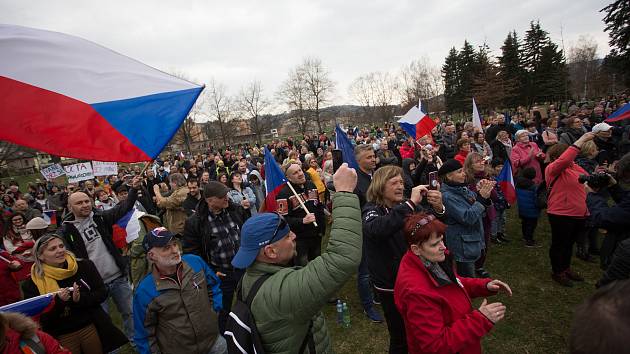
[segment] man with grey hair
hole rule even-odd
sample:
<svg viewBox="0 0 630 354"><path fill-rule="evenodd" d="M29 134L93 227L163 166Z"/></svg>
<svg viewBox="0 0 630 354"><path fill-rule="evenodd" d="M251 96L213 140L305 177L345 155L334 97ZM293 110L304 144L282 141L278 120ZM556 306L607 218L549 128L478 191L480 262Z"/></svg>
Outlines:
<svg viewBox="0 0 630 354"><path fill-rule="evenodd" d="M184 230L184 226L187 215L183 207L183 204L186 199L189 192L184 174L174 173L169 176L169 182L172 193L167 197L163 197L157 184L153 186L154 191L158 208L164 209L165 213L163 218L164 226L168 228L174 234L182 235Z"/></svg>

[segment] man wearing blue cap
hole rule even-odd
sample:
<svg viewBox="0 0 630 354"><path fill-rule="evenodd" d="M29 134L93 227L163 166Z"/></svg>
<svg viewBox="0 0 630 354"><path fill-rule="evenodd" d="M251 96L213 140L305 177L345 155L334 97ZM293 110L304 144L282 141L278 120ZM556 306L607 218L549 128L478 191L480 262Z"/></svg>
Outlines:
<svg viewBox="0 0 630 354"><path fill-rule="evenodd" d="M133 299L135 333L134 342L139 353L204 353L219 354L228 353L225 339L219 334L217 313L222 309L222 295L218 277L199 256L189 254L182 256L178 245L173 233L163 227L154 229L145 236L143 243L148 259L153 262L153 270L139 284Z"/></svg>
<svg viewBox="0 0 630 354"><path fill-rule="evenodd" d="M357 269L361 258L361 218L358 198L353 192L357 182L356 171L343 164L332 178L336 192L333 199L333 222L330 233L331 237L326 252L303 267L287 267L296 254L295 236L282 216L274 213L265 213L252 216L243 226L241 232L241 246L232 262L234 267L247 269L242 280L243 298L246 298L254 282L264 275L271 275L261 286L253 299L250 310L253 316L266 353L295 352L305 343L308 350L303 353L327 353L332 351L330 336L321 309Z"/></svg>

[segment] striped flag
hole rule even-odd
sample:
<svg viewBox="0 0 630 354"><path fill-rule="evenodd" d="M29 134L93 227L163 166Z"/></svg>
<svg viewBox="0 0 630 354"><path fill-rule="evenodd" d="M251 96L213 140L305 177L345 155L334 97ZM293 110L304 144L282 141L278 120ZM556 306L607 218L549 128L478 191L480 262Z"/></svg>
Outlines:
<svg viewBox="0 0 630 354"><path fill-rule="evenodd" d="M118 248L122 248L133 241L138 238L141 227L139 218L145 214L144 212L140 211L135 207L126 214L113 225L113 235L112 237L114 242Z"/></svg>
<svg viewBox="0 0 630 354"><path fill-rule="evenodd" d="M260 209L261 212L275 212L277 209L276 196L283 188L287 181L279 165L278 165L270 151L265 146L264 151L265 186L266 194L265 199Z"/></svg>
<svg viewBox="0 0 630 354"><path fill-rule="evenodd" d="M615 122L630 118L630 103L626 103L617 110L610 115L605 121L608 122Z"/></svg>
<svg viewBox="0 0 630 354"><path fill-rule="evenodd" d="M497 177L497 182L505 196L505 197L509 204L513 204L516 200L516 192L515 187L511 165L511 163L508 159L504 164L504 165L501 171Z"/></svg>
<svg viewBox="0 0 630 354"><path fill-rule="evenodd" d="M49 293L42 295L27 299L0 307L0 312L18 312L30 317L36 317L50 310L54 305L54 299L55 293Z"/></svg>
<svg viewBox="0 0 630 354"><path fill-rule="evenodd" d="M350 168L358 169L359 167L354 155L354 148L352 144L349 140L346 133L345 133L338 124L335 129L336 139L335 144L337 149L342 151L343 162L347 163Z"/></svg>

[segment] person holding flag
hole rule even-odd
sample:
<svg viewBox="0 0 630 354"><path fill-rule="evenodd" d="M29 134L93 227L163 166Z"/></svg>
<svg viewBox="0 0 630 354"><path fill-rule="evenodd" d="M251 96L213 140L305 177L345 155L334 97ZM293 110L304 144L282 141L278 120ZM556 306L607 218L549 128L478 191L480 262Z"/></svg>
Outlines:
<svg viewBox="0 0 630 354"><path fill-rule="evenodd" d="M31 270L31 278L21 285L25 298L31 298L50 293L55 293L53 305L41 314L40 321L43 330L50 334L73 353L106 353L116 349L127 343L127 338L113 323L101 307L101 303L106 300L108 291L94 263L87 258L77 259L74 254L66 249L64 241L60 236L53 234L48 234L37 240L33 249L36 261Z"/></svg>

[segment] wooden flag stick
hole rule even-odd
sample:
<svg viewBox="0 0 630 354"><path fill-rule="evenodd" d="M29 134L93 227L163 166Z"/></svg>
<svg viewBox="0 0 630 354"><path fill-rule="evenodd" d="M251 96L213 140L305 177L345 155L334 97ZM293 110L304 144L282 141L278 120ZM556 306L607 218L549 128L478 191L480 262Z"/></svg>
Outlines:
<svg viewBox="0 0 630 354"><path fill-rule="evenodd" d="M151 166L154 161L152 158L151 160L146 162L144 167L142 171L140 173L141 178L147 170L150 164Z"/></svg>
<svg viewBox="0 0 630 354"><path fill-rule="evenodd" d="M305 205L302 199L297 193L291 183L292 182L287 181L287 183L293 193L297 198L298 199L303 210L308 214L310 213L309 211ZM317 223L315 220L313 223L315 227L318 227Z"/></svg>
<svg viewBox="0 0 630 354"><path fill-rule="evenodd" d="M12 262L8 259L2 256L0 256L0 260L5 261L6 263L10 263Z"/></svg>

